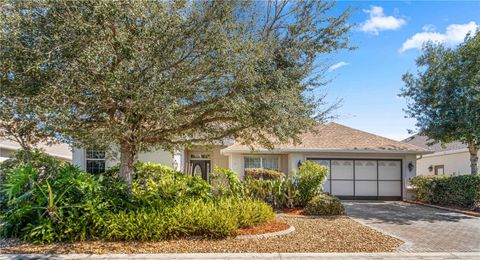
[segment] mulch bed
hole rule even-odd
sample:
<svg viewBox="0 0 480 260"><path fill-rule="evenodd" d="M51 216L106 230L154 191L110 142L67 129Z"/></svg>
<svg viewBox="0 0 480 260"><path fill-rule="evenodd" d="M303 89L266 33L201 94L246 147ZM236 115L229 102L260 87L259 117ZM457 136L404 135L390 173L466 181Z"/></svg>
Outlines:
<svg viewBox="0 0 480 260"><path fill-rule="evenodd" d="M264 234L269 233L276 232L288 229L290 227L288 224L279 221L275 219L273 220L268 222L261 225L255 226L251 228L249 228L241 229L237 230L237 235L251 235Z"/></svg>
<svg viewBox="0 0 480 260"><path fill-rule="evenodd" d="M345 216L308 218L291 216L277 216L278 221L286 223L295 227L296 231L282 236L258 239L222 239L218 240L206 239L183 239L155 242L103 242L99 241L72 243L58 243L47 245L35 245L26 243L14 245L4 240L0 244L0 254L29 253L84 253L88 254L123 253L223 253L257 252L261 253L278 252L391 252L401 245L402 241L384 234L357 222Z"/></svg>
<svg viewBox="0 0 480 260"><path fill-rule="evenodd" d="M283 209L278 209L285 214L292 215L305 215L304 209L302 208L281 208Z"/></svg>

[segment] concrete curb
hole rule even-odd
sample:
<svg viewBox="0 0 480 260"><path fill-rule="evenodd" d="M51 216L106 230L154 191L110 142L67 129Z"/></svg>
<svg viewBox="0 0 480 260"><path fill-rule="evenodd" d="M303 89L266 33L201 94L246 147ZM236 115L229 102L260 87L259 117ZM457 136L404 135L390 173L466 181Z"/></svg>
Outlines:
<svg viewBox="0 0 480 260"><path fill-rule="evenodd" d="M275 232L261 234L251 235L240 235L235 237L234 239L240 239L238 240L249 239L256 239L267 238L285 235L291 233L295 231L295 229L294 227L290 225L288 229L283 230Z"/></svg>
<svg viewBox="0 0 480 260"><path fill-rule="evenodd" d="M480 217L480 213L474 212L475 211L470 211L458 209L446 207L437 205L429 204L421 202L409 200L404 200L404 202L420 205L433 208L440 209L457 213L459 213L467 215L476 217Z"/></svg>

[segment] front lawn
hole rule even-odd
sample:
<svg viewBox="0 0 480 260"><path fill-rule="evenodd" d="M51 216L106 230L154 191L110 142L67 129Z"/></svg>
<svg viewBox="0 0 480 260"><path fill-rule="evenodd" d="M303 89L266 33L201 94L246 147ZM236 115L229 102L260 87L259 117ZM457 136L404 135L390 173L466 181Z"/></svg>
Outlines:
<svg viewBox="0 0 480 260"><path fill-rule="evenodd" d="M224 239L183 239L154 242L100 242L56 243L48 245L35 245L26 243L14 245L0 245L0 253L8 254L19 253L85 253L89 254L122 253L219 253L231 252L233 253L246 252L352 252L391 252L401 245L402 241L379 232L344 216L328 217L316 217L278 216L277 219L295 227L296 231L286 235L272 238L239 240L230 238Z"/></svg>

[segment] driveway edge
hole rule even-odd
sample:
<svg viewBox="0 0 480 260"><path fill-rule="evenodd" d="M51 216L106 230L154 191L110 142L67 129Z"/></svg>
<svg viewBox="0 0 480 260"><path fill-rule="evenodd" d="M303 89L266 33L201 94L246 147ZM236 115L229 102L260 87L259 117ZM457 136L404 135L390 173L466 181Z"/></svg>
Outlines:
<svg viewBox="0 0 480 260"><path fill-rule="evenodd" d="M480 213L475 212L471 211L464 210L451 208L442 206L425 203L417 201L408 200L404 200L404 202L420 205L433 208L449 211L453 212L467 215L476 217L480 217Z"/></svg>

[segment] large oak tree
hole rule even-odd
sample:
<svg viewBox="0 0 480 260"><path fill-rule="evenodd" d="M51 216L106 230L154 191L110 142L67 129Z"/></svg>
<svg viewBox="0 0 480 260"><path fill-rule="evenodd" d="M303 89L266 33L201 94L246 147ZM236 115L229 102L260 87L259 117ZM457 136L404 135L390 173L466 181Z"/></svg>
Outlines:
<svg viewBox="0 0 480 260"><path fill-rule="evenodd" d="M1 5L6 14L2 29L8 38L11 32L28 35L32 31L42 31L32 48L37 52L49 54L44 63L52 65L57 76L48 82L48 89L43 97L50 110L47 124L55 127L62 136L81 146L119 147L122 177L130 184L135 159L139 152L156 148L171 149L181 145L210 143L229 138L235 138L249 144L260 144L272 148L272 137L278 142L296 141L299 133L309 130L316 120L324 120L330 107L325 107L323 97L313 98L309 91L322 84L322 69L317 67L318 58L348 47L348 32L351 27L347 22L349 10L335 12L333 1L302 0L298 1L149 1L58 0L33 2L17 1Z"/></svg>
<svg viewBox="0 0 480 260"><path fill-rule="evenodd" d="M408 101L407 114L417 120L416 126L421 134L425 135L434 142L447 143L458 141L467 144L470 154L471 174L478 174L478 151L480 147L480 33L476 32L466 37L465 41L456 48L449 48L441 44L430 43L426 44L420 57L418 57L416 63L419 68L416 74L406 73L403 77L405 85L400 96L406 97Z"/></svg>

